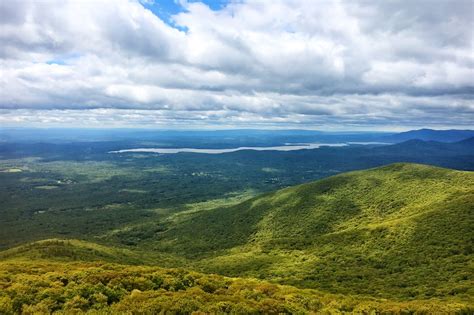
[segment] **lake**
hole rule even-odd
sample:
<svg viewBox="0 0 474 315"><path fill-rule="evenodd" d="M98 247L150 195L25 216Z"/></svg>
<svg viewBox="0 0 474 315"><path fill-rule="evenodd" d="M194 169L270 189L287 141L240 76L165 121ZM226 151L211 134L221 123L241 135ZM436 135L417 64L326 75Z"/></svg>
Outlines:
<svg viewBox="0 0 474 315"><path fill-rule="evenodd" d="M367 142L361 143L349 142L347 143L318 143L296 144L287 144L282 146L262 147L242 147L222 149L209 149L187 148L144 148L126 149L114 151L110 151L109 153L126 153L130 152L141 153L149 153L172 154L180 153L184 152L191 153L218 154L233 152L244 150L267 151L290 151L306 149L316 149L322 147L322 146L339 147L345 146L353 144L364 145L382 145L387 143L373 142Z"/></svg>

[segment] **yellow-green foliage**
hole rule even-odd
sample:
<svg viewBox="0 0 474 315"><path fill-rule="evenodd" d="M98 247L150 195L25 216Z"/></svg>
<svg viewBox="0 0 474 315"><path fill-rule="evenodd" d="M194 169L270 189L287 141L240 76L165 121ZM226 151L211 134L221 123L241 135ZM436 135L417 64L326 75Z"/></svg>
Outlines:
<svg viewBox="0 0 474 315"><path fill-rule="evenodd" d="M77 240L48 239L16 247L0 252L0 260L7 260L11 259L20 260L27 260L49 259L69 261L74 260L92 261L99 260L113 262L122 262L129 260L128 262L139 261L139 256L131 250L104 246L88 242Z"/></svg>
<svg viewBox="0 0 474 315"><path fill-rule="evenodd" d="M347 313L374 314L378 312L396 314L463 313L474 312L473 306L460 302L453 301L449 303L436 299L422 301L400 302L326 294L317 291L273 284L258 280L230 278L214 275L207 275L182 269L165 269L153 267L131 266L100 263L71 263L25 262L0 262L0 314L73 314L85 313L96 314L147 314L170 313L186 314L195 313L275 314L314 313L328 314Z"/></svg>
<svg viewBox="0 0 474 315"><path fill-rule="evenodd" d="M29 243L0 252L0 261L41 261L45 262L50 261L62 262L85 261L89 262L100 261L104 261L112 263L131 264L135 265L152 264L159 262L159 265L170 266L179 266L184 264L180 258L169 254L156 252L152 253L138 250L132 250L115 246L106 246L90 242L78 240L48 239L40 241Z"/></svg>

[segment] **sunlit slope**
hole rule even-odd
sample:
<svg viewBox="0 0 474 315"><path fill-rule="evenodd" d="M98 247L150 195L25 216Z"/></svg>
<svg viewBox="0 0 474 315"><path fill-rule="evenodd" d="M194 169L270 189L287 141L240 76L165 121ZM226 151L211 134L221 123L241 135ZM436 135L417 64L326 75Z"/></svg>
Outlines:
<svg viewBox="0 0 474 315"><path fill-rule="evenodd" d="M355 313L359 314L380 313L394 314L463 313L468 314L474 310L472 303L452 299L448 301L441 299L399 302L351 296L332 295L312 290L272 284L264 281L208 275L181 269L164 269L155 267L133 266L98 263L49 262L39 261L9 261L0 263L0 314L7 314L139 314L189 314L200 311L209 314L231 313L236 314L303 314L307 313L328 314Z"/></svg>
<svg viewBox="0 0 474 315"><path fill-rule="evenodd" d="M143 251L138 249L132 249L115 246L107 246L87 241L72 239L47 239L39 241L28 243L2 251L0 251L0 261L31 262L31 261L42 262L77 262L81 261L86 262L102 262L126 264L141 265L151 265L158 264L161 266L179 266L184 264L184 260L174 255L164 253Z"/></svg>
<svg viewBox="0 0 474 315"><path fill-rule="evenodd" d="M253 276L345 294L367 294L377 296L402 298L448 296L473 296L473 289L474 173L457 171L415 164L394 164L389 166L343 174L311 183L289 188L255 198L235 206L196 213L178 221L170 221L166 228L153 242L155 250L183 254L200 269L230 275Z"/></svg>

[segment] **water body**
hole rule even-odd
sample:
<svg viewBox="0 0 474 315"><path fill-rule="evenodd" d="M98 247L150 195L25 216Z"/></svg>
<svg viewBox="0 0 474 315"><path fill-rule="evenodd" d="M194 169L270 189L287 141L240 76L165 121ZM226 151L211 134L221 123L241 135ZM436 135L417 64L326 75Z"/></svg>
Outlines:
<svg viewBox="0 0 474 315"><path fill-rule="evenodd" d="M183 152L194 153L215 154L219 154L239 151L244 150L267 151L290 151L306 149L314 149L319 148L323 146L340 147L345 146L352 144L370 144L374 145L379 144L383 144L385 143L371 142L364 143L318 143L296 144L288 144L283 146L263 147L243 147L223 149L208 149L186 148L142 148L128 149L113 151L108 152L111 153L125 153L129 152L142 153L151 153L170 154L174 154Z"/></svg>

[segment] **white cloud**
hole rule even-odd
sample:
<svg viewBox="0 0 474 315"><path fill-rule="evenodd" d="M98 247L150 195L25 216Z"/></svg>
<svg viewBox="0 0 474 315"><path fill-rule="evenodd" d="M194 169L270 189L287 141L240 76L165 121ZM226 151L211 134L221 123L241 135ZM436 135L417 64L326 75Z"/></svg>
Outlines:
<svg viewBox="0 0 474 315"><path fill-rule="evenodd" d="M474 119L473 1L458 1L453 4L447 1L362 2L297 0L263 1L254 0L232 2L221 10L214 11L201 3L183 3L187 10L171 18L182 31L168 25L136 1L3 1L0 5L0 105L3 123L63 123L84 112L84 125L99 120L110 125L157 124L220 124L267 124L309 127L325 125L375 126L395 124L417 126L444 124L472 126ZM56 119L45 119L49 111ZM107 119L101 108L111 115Z"/></svg>

